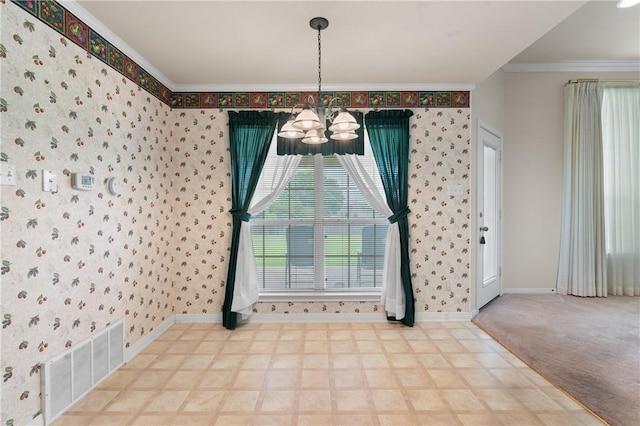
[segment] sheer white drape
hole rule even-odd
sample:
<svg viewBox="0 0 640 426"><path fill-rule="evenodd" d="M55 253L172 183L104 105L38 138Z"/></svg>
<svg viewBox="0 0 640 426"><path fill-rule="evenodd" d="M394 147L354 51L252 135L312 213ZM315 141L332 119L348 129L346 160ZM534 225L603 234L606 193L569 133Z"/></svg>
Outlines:
<svg viewBox="0 0 640 426"><path fill-rule="evenodd" d="M564 168L562 223L557 291L560 294L569 294L579 296L595 296L606 297L606 259L603 190L601 111L602 99L602 89L599 84L590 81L565 85L565 105Z"/></svg>
<svg viewBox="0 0 640 426"><path fill-rule="evenodd" d="M386 238L382 285L381 292L381 302L389 315L394 317L398 320L404 318L406 307L404 291L402 284L401 273L400 240L400 235L398 222L389 225ZM387 204L384 194L380 192L373 179L356 155L349 154L336 156L349 175L370 205L379 213L387 217L393 216L393 212Z"/></svg>
<svg viewBox="0 0 640 426"><path fill-rule="evenodd" d="M640 88L608 87L604 89L602 110L605 198L605 219L607 258L607 284L609 293L615 295L640 296Z"/></svg>
<svg viewBox="0 0 640 426"><path fill-rule="evenodd" d="M237 263L236 268L236 277L233 300L231 310L240 314L245 318L252 314L252 307L259 297L258 271L252 242L250 221L241 224ZM301 155L292 155L280 156L276 155L277 144L275 138L271 145L269 153L248 212L252 215L256 215L262 212L277 198L293 176L301 159Z"/></svg>

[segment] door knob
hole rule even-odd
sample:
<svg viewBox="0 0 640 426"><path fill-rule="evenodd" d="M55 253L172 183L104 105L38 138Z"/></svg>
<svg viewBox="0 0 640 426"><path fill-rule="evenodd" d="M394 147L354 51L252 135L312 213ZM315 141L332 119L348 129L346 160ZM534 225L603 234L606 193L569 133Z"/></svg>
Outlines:
<svg viewBox="0 0 640 426"><path fill-rule="evenodd" d="M482 227L480 227L480 231L481 231L485 232L489 230L490 229L486 226Z"/></svg>

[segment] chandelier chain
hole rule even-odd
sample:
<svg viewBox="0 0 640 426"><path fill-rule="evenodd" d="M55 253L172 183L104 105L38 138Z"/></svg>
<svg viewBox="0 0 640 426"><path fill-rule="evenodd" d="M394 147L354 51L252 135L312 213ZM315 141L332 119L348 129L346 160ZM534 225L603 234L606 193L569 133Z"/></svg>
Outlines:
<svg viewBox="0 0 640 426"><path fill-rule="evenodd" d="M321 91L321 84L322 80L321 75L321 28L322 27L318 26L318 101L320 101Z"/></svg>

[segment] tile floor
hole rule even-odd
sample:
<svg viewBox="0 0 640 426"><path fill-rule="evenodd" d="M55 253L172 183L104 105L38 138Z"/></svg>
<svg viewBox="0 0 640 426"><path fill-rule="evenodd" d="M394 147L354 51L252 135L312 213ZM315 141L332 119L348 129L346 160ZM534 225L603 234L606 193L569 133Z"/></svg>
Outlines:
<svg viewBox="0 0 640 426"><path fill-rule="evenodd" d="M410 328L395 324L373 323L245 324L230 332L218 324L176 324L67 411L53 425L428 425L602 425L599 420L528 367L470 322L426 322Z"/></svg>

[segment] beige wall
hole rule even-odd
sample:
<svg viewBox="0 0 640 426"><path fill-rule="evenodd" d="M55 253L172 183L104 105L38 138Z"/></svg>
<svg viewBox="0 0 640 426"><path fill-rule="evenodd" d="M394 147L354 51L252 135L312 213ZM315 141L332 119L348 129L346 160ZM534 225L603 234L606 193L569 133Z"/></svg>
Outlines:
<svg viewBox="0 0 640 426"><path fill-rule="evenodd" d="M493 74L476 86L472 93L471 106L472 104L472 133L475 138L475 133L477 129L477 119L481 120L495 129L502 131L504 128L505 113L504 108L505 74L502 70L498 70Z"/></svg>
<svg viewBox="0 0 640 426"><path fill-rule="evenodd" d="M470 196L471 210L473 214L471 216L471 240L470 247L472 263L470 284L471 288L471 295L470 297L472 310L476 308L476 302L475 285L477 277L476 268L477 262L475 261L478 247L475 243L477 235L474 230L478 229L477 221L476 198L476 180L477 170L476 166L477 156L477 138L478 120L496 130L503 132L504 126L504 85L505 73L501 70L499 70L477 85L472 92L471 101L472 110L471 127L472 141L471 158L470 181L472 190Z"/></svg>
<svg viewBox="0 0 640 426"><path fill-rule="evenodd" d="M638 73L570 73L559 72L555 73L506 73L504 79L503 207L503 262L503 289L536 289L555 288L560 235L561 214L563 150L563 86L570 79L588 78L611 79L639 79Z"/></svg>

